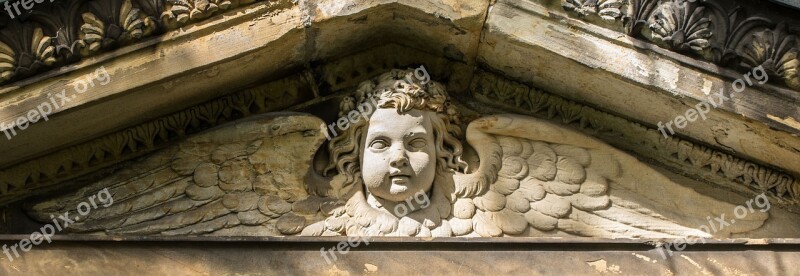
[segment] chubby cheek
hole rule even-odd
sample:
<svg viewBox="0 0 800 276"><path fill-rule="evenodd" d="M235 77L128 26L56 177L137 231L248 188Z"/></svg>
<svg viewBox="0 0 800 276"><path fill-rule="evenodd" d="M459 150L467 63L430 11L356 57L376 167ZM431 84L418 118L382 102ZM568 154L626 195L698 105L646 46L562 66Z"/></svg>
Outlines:
<svg viewBox="0 0 800 276"><path fill-rule="evenodd" d="M375 154L366 152L362 160L361 165L362 176L367 187L374 188L379 187L384 181L389 170L389 165L387 159L383 156L379 154ZM364 160L369 160L369 162L364 162Z"/></svg>
<svg viewBox="0 0 800 276"><path fill-rule="evenodd" d="M409 161L414 172L413 180L414 186L409 188L413 189L409 192L415 193L421 190L427 192L430 188L433 181L434 181L436 168L436 161L435 156L424 152L416 152L409 155Z"/></svg>
<svg viewBox="0 0 800 276"><path fill-rule="evenodd" d="M408 155L409 162L412 168L417 175L421 174L429 165L431 157L429 154L422 152L418 152L416 153L412 153Z"/></svg>
<svg viewBox="0 0 800 276"><path fill-rule="evenodd" d="M408 154L409 162L414 172L416 177L425 177L430 171L434 169L433 167L434 156L425 152L417 152Z"/></svg>

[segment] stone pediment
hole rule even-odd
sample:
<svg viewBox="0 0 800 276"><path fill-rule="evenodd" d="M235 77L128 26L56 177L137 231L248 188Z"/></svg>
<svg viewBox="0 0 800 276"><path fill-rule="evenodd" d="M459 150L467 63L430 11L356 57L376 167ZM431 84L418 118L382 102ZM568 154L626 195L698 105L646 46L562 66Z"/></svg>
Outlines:
<svg viewBox="0 0 800 276"><path fill-rule="evenodd" d="M737 76L732 72L713 73L711 66L652 48L646 55L637 49L638 41L614 39L605 31L571 20L554 22L541 14L535 2L496 3L497 13L487 17L486 3L477 2L444 9L439 5L415 7L406 3L392 1L351 6L324 2L311 11L305 5L255 4L210 24L191 25L111 54L100 55L76 67L62 69L36 79L24 80L4 90L6 118L13 118L36 106L39 98L77 80L103 65L112 81L75 98L55 112L48 124L36 124L3 142L3 191L8 199L57 188L58 183L143 155L188 135L224 122L262 112L301 108L325 101L364 80L390 68L425 64L456 98L475 98L502 111L543 116L576 126L612 144L681 171L694 167L690 175L741 191L771 189L789 205L797 199L797 139L775 128L797 133L792 117L797 93L769 85L747 88L742 97L708 113L716 119L696 122L667 140L655 136L658 122L672 118L663 114L681 114L693 101L704 100L703 91L725 86L725 78ZM551 44L544 36L561 35L584 35L570 46ZM600 59L572 59L587 49L593 44ZM609 63L602 59L622 55L629 64ZM173 120L182 113L192 117L191 124ZM522 29L513 22L521 20L536 23ZM251 106L241 106L249 97L258 97ZM739 114L758 122L744 120L731 114ZM630 98L648 107L631 104ZM634 128L623 126L620 122L632 123ZM561 72L586 77L574 78Z"/></svg>
<svg viewBox="0 0 800 276"><path fill-rule="evenodd" d="M659 13L676 12L652 1L604 2L617 12L599 9L589 1L367 1L359 3L336 1L232 1L222 9L165 9L175 17L152 17L141 1L109 1L104 8L149 20L138 27L161 26L125 43L103 40L94 52L22 70L17 66L0 92L0 123L19 118L56 94L103 72L107 81L63 100L47 121L32 124L0 142L0 198L12 233L28 233L51 219L49 215L76 208L89 196L113 195L115 203L65 228L83 238L91 234L150 236L210 235L227 237L354 236L489 237L495 241L520 237L669 238L796 238L800 196L800 154L798 92L787 57L783 71L772 68L769 81L732 93L731 84L756 66L737 65L746 51L734 51L728 64L683 47L641 28L626 29L626 17L645 27ZM402 131L430 133L437 139L409 142L416 155L405 158L372 153L354 154L355 149L368 150L356 130L404 137ZM796 43L795 11L787 10L747 37L777 34L774 39ZM736 216L737 205L771 203L769 212L752 212L724 230L701 228L719 215ZM729 99L680 129L674 120L701 103L716 100L719 89ZM350 112L373 100L389 114L369 115L369 126L359 125ZM28 18L25 34L40 40L51 31L37 32ZM430 83L418 83L412 70L425 67ZM742 49L758 50L760 39L742 39ZM401 188L413 184L426 194L408 194ZM391 172L404 161L414 172ZM734 6L706 1L725 13ZM81 22L109 21L98 13ZM662 122L672 123L673 135L666 135ZM149 6L175 8L156 0ZM782 55L797 48L786 42ZM389 174L389 185L376 179ZM343 127L342 118L354 126Z"/></svg>

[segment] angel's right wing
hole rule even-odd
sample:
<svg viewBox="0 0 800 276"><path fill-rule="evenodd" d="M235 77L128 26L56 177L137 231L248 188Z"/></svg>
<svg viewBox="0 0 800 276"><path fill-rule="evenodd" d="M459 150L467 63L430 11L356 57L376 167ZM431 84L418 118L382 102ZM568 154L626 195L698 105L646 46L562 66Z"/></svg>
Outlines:
<svg viewBox="0 0 800 276"><path fill-rule="evenodd" d="M473 232L481 236L522 235L531 236L564 233L581 236L616 238L726 237L733 233L742 233L759 228L769 216L757 209L743 217L734 217L734 205L708 197L677 183L629 155L602 142L575 131L533 118L514 115L499 115L482 118L471 123L467 131L468 140L480 156L480 166L474 174L461 175L456 179L459 192L467 196L455 201L454 218L451 222L456 236ZM727 224L717 230L717 218L723 218Z"/></svg>
<svg viewBox="0 0 800 276"><path fill-rule="evenodd" d="M307 189L307 181L314 173L311 167L313 156L325 139L319 129L322 122L319 118L305 114L276 113L257 116L221 126L189 138L176 145L152 154L139 162L131 164L96 183L69 194L42 202L31 207L29 212L33 217L42 221L50 221L52 215L59 215L72 210L72 217L78 205L105 188L114 200L110 206L93 210L85 217L80 217L67 227L72 232L89 232L104 231L110 234L143 234L188 235L206 234L221 235L252 235L273 236L298 234L306 226L325 217L322 211L328 205L335 205L337 200L310 195Z"/></svg>

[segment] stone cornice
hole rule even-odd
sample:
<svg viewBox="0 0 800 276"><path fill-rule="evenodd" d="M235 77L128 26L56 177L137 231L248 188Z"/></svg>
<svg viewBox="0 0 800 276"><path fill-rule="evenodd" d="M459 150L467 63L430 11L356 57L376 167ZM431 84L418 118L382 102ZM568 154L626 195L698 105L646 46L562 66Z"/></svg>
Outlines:
<svg viewBox="0 0 800 276"><path fill-rule="evenodd" d="M780 83L800 92L800 77L799 73L800 59L800 20L800 11L789 9L764 1L698 0L629 0L561 0L561 6L571 16L602 26L622 32L676 52L701 59L742 72L746 72L757 66L763 66L776 83ZM537 1L545 4L553 1Z"/></svg>

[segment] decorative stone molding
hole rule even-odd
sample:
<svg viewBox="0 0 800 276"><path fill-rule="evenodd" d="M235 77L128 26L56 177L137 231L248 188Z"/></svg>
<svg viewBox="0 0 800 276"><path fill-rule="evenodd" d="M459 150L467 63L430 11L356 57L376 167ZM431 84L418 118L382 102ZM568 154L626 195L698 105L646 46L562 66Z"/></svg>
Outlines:
<svg viewBox="0 0 800 276"><path fill-rule="evenodd" d="M287 78L218 98L208 102L174 113L170 115L113 133L92 141L60 150L42 158L31 160L0 171L0 203L6 203L10 200L27 195L31 190L53 188L53 185L142 155L163 147L171 142L184 138L188 135L208 129L223 123L256 114L281 110L313 99L313 95L302 73Z"/></svg>
<svg viewBox="0 0 800 276"><path fill-rule="evenodd" d="M775 202L786 206L800 204L800 182L797 177L782 171L756 163L710 147L679 138L666 138L657 130L599 110L591 107L570 101L563 98L520 83L515 82L484 71L479 71L474 78L471 90L476 98L488 104L497 106L505 110L512 110L522 113L559 121L564 124L570 125L621 148L634 151L642 156L653 159L669 167L687 174L693 178L724 186L730 189L753 195L766 191Z"/></svg>
<svg viewBox="0 0 800 276"><path fill-rule="evenodd" d="M83 58L133 43L199 21L240 6L253 3L260 0L110 0L98 1L76 0L65 0L52 3L47 2L37 5L35 9L12 19L5 13L0 13L0 84L21 79L46 70L76 62Z"/></svg>
<svg viewBox="0 0 800 276"><path fill-rule="evenodd" d="M570 13L582 18L594 16L606 20L613 20L612 27L622 29L629 35L647 40L664 48L701 58L714 63L746 72L757 66L763 66L773 80L779 80L792 89L800 91L800 78L798 74L800 45L797 12L787 11L796 17L769 14L762 12L752 12L755 8L739 1L643 0L631 0L621 7L613 1L590 1L562 0L563 8ZM621 17L612 9L619 9L623 11Z"/></svg>

